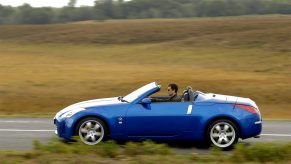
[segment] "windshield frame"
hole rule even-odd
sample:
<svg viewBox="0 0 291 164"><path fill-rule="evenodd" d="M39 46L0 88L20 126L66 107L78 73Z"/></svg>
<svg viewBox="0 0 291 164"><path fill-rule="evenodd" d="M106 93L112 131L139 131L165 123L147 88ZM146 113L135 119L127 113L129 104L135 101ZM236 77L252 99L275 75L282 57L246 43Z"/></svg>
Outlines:
<svg viewBox="0 0 291 164"><path fill-rule="evenodd" d="M138 99L142 96L147 93L149 94L151 94L147 92L151 91L153 92L157 90L155 89L160 89L161 86L156 82L151 82L153 83L150 83L142 87L141 87L127 95L123 97L123 101L124 100L130 103L131 103Z"/></svg>

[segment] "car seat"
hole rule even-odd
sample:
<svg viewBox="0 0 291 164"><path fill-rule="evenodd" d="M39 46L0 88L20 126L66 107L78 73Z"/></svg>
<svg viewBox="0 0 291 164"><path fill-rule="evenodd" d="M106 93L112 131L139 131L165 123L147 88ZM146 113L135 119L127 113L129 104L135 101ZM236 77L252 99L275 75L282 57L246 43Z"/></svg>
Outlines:
<svg viewBox="0 0 291 164"><path fill-rule="evenodd" d="M186 88L183 92L183 94L181 100L182 102L189 101L194 101L194 97L192 88L193 87L190 86L186 87Z"/></svg>

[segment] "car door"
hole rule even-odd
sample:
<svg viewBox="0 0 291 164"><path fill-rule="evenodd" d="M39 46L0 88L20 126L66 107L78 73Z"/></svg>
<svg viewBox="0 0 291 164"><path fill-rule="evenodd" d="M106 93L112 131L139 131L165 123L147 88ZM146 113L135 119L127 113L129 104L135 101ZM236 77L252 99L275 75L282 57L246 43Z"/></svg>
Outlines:
<svg viewBox="0 0 291 164"><path fill-rule="evenodd" d="M190 130L189 122L192 110L192 102L159 102L157 103L152 103L147 106L138 103L133 105L128 109L126 117L126 130L128 137L157 136L176 136L180 134L184 131Z"/></svg>

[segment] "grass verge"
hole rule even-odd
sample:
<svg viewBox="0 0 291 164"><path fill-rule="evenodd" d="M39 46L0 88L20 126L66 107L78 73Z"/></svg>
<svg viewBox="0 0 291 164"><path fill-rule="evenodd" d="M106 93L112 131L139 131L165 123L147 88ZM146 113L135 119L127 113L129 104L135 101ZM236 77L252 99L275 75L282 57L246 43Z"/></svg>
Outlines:
<svg viewBox="0 0 291 164"><path fill-rule="evenodd" d="M56 139L52 139L48 144L42 144L37 141L33 141L34 149L31 151L20 152L22 151L8 151L10 152L1 151L0 156L3 164L8 163L18 163L22 162L29 163L74 163L82 161L84 163L88 163L92 162L97 163L170 163L174 162L185 163L215 163L219 162L228 163L286 163L291 162L291 143L255 143L251 145L239 144L230 152L224 152L215 148L210 148L210 153L200 154L195 151L189 154L177 154L173 148L169 147L165 144L158 144L151 141L145 141L141 143L129 142L124 145L118 145L113 141L109 141L101 143L96 146L87 146L78 141L74 143L66 144Z"/></svg>

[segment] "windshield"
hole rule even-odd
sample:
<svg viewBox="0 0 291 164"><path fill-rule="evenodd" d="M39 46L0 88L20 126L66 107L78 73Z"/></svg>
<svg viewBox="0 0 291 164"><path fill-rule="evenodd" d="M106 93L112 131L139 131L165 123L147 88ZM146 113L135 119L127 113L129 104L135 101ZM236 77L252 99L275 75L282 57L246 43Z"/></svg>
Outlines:
<svg viewBox="0 0 291 164"><path fill-rule="evenodd" d="M124 97L123 99L128 102L132 102L146 92L154 88L159 87L157 83L153 82L151 83L146 85L138 89Z"/></svg>

